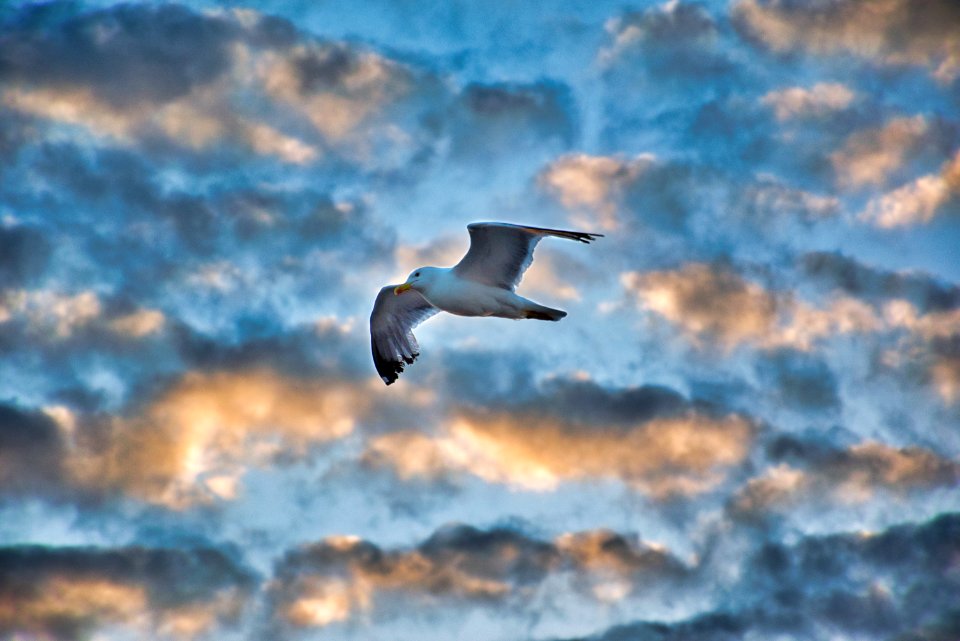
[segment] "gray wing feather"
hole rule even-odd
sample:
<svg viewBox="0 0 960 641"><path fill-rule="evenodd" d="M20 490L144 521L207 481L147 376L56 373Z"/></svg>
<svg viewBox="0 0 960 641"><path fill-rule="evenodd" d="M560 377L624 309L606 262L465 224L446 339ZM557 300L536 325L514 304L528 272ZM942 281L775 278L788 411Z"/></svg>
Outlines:
<svg viewBox="0 0 960 641"><path fill-rule="evenodd" d="M484 222L467 225L472 240L468 252L453 269L457 276L485 284L513 291L519 283L524 273L533 261L533 252L538 242L545 236L554 236L588 243L603 235L591 233L525 226L506 223Z"/></svg>
<svg viewBox="0 0 960 641"><path fill-rule="evenodd" d="M392 292L397 285L388 285L380 290L370 317L371 349L374 362L377 372L388 386L396 381L405 364L412 364L419 354L419 347L412 329L440 311L424 299L417 291L409 290L397 296Z"/></svg>

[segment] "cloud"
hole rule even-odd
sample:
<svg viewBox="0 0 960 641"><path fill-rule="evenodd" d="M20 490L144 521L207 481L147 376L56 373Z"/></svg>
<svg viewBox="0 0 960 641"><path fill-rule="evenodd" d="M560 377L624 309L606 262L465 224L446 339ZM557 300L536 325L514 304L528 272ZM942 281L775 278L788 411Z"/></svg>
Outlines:
<svg viewBox="0 0 960 641"><path fill-rule="evenodd" d="M934 129L923 115L900 117L887 121L882 127L857 131L849 136L842 147L831 155L831 161L839 184L846 188L854 188L885 185L890 177L901 170L907 160L919 154L930 141Z"/></svg>
<svg viewBox="0 0 960 641"><path fill-rule="evenodd" d="M906 375L906 379L925 385L931 385L946 404L953 404L956 399L956 364L957 342L960 337L960 308L922 314L907 301L897 300L887 304L884 311L888 323L907 334L897 345L892 346L883 353L882 365Z"/></svg>
<svg viewBox="0 0 960 641"><path fill-rule="evenodd" d="M141 338L148 335L156 333L162 329L165 323L165 318L162 312L156 310L142 309L119 317L110 322L110 327L117 333L134 338Z"/></svg>
<svg viewBox="0 0 960 641"><path fill-rule="evenodd" d="M15 111L58 122L82 126L94 133L131 145L158 135L192 149L207 148L227 138L237 140L259 153L272 154L289 162L307 162L317 155L307 144L285 135L266 124L243 117L232 107L229 95L238 42L252 40L256 28L248 30L230 14L200 16L177 4L152 7L129 5L72 16L51 25L26 15L19 28L5 33L4 48L8 53L0 65L0 72L9 82L0 96L0 102Z"/></svg>
<svg viewBox="0 0 960 641"><path fill-rule="evenodd" d="M960 350L953 350L953 354L944 349L944 353L936 355L930 372L933 376L933 382L944 401L952 404L960 400L960 354Z"/></svg>
<svg viewBox="0 0 960 641"><path fill-rule="evenodd" d="M930 17L903 2L774 2L555 3L545 8L370 0L345 13L329 3L260 2L259 10L97 1L0 4L0 402L0 569L0 638L58 639L351 637L652 640L772 638L956 638L957 516L875 532L870 530L957 509L960 297L948 249L957 195L956 65L947 62L955 39L932 25L957 23L940 0L931 0ZM490 215L554 227L611 230L596 254L545 242L520 291L570 304L571 317L558 325L439 319L423 328L431 356L399 387L383 388L371 368L366 320L378 286L418 264L454 264L467 248L464 221ZM199 548L213 534L230 545Z"/></svg>
<svg viewBox="0 0 960 641"><path fill-rule="evenodd" d="M768 177L761 177L751 184L743 185L736 189L732 210L743 216L749 223L763 225L768 227L784 221L797 220L806 223L815 223L836 217L841 209L841 202L837 197L818 194L795 188Z"/></svg>
<svg viewBox="0 0 960 641"><path fill-rule="evenodd" d="M239 483L248 466L265 465L279 457L304 457L312 447L347 436L354 428L357 413L367 405L362 390L345 382L328 379L299 380L264 370L187 373L134 414L109 418L85 436L90 441L79 443L78 451L67 459L74 481L85 489L120 493L179 510L197 503L236 498Z"/></svg>
<svg viewBox="0 0 960 641"><path fill-rule="evenodd" d="M960 309L953 309L922 314L909 302L901 300L894 300L886 305L884 311L888 323L892 326L905 329L923 340L930 341L951 337L957 333L957 323L960 318Z"/></svg>
<svg viewBox="0 0 960 641"><path fill-rule="evenodd" d="M724 481L729 470L745 460L756 428L747 418L734 414L716 416L694 409L665 391L662 397L655 389L593 393L598 415L584 418L577 410L565 416L561 408L576 406L566 398L562 387L539 402L521 404L506 411L454 410L437 436L409 430L390 433L371 440L364 458L368 465L393 469L400 478L436 478L464 472L490 482L535 491L551 491L564 482L616 480L660 500L706 493ZM558 404L548 411L549 399Z"/></svg>
<svg viewBox="0 0 960 641"><path fill-rule="evenodd" d="M945 209L945 205L955 199L960 193L960 152L954 158L943 166L941 173L925 175L892 191L870 199L859 218L881 228L888 229L929 223L932 219Z"/></svg>
<svg viewBox="0 0 960 641"><path fill-rule="evenodd" d="M607 230L640 229L676 234L686 231L690 219L704 208L704 198L716 199L717 182L715 173L694 164L659 159L651 154L641 154L631 158L617 155L609 156L574 153L561 156L544 167L537 176L537 185L542 191L555 199L569 211L575 224Z"/></svg>
<svg viewBox="0 0 960 641"><path fill-rule="evenodd" d="M300 43L286 50L264 53L254 64L256 75L266 95L281 104L289 107L309 122L325 143L349 160L369 166L380 161L374 156L385 151L391 154L416 151L423 142L416 138L426 132L420 130L423 113L432 109L430 104L443 96L443 89L439 82L413 68L374 52L354 48L344 43Z"/></svg>
<svg viewBox="0 0 960 641"><path fill-rule="evenodd" d="M153 395L131 402L123 413L78 414L64 406L51 406L43 412L27 410L12 405L0 406L0 414L4 419L4 440L10 441L10 474L0 475L0 490L10 494L29 494L44 497L127 497L177 510L237 498L242 477L249 468L305 458L313 449L349 435L369 402L360 385L325 377L296 378L265 369L245 369L187 373ZM24 468L23 459L26 455L32 463Z"/></svg>
<svg viewBox="0 0 960 641"><path fill-rule="evenodd" d="M336 536L290 551L277 563L269 597L276 622L297 628L321 627L369 616L382 620L400 616L413 601L434 610L442 607L527 605L534 600L549 580L551 586L560 586L554 578L566 578L587 597L601 601L622 599L636 591L644 591L661 584L674 584L688 577L690 570L664 548L605 530L565 533L552 541L536 539L512 529L501 527L484 530L457 524L442 527L414 548L383 549L358 537Z"/></svg>
<svg viewBox="0 0 960 641"><path fill-rule="evenodd" d="M631 273L623 277L624 288L635 294L642 305L679 324L693 337L705 335L713 337L730 346L767 334L775 326L778 304L776 298L759 286L743 279L731 270L715 269L705 264L688 264L679 270L654 272L645 274Z"/></svg>
<svg viewBox="0 0 960 641"><path fill-rule="evenodd" d="M454 157L471 157L483 159L500 154L519 155L526 149L539 144L551 144L560 149L568 148L577 139L578 121L570 87L556 81L543 80L536 83L504 83L488 84L472 83L463 88L450 110L448 127L451 137L451 152Z"/></svg>
<svg viewBox="0 0 960 641"><path fill-rule="evenodd" d="M779 349L770 354L768 358L758 361L756 369L759 375L768 382L764 386L772 389L781 405L797 410L808 412L820 410L834 409L840 406L836 376L826 363L806 352L788 349Z"/></svg>
<svg viewBox="0 0 960 641"><path fill-rule="evenodd" d="M841 110L847 109L854 101L856 97L856 93L841 83L817 83L808 89L803 87L790 87L769 92L761 98L761 103L772 108L778 120L783 121L799 118L820 118Z"/></svg>
<svg viewBox="0 0 960 641"><path fill-rule="evenodd" d="M4 54L0 71L7 80L23 85L56 85L75 88L88 87L111 106L120 107L165 103L188 95L199 85L207 84L221 77L230 67L230 47L241 32L239 24L225 16L200 16L180 5L143 6L122 5L111 9L77 14L50 11L38 6L24 8L13 28L3 35Z"/></svg>
<svg viewBox="0 0 960 641"><path fill-rule="evenodd" d="M931 75L942 83L950 83L960 75L960 40L954 27L960 20L960 11L951 0L937 0L920 6L907 0L883 0L866 5L850 0L808 4L791 2L787 0L739 0L733 7L734 23L749 39L776 53L801 51L824 56L848 54L884 65L913 65L926 67Z"/></svg>
<svg viewBox="0 0 960 641"><path fill-rule="evenodd" d="M65 446L64 437L55 419L49 414L42 411L26 409L10 403L1 403L0 408L0 492L7 494L21 494L46 493L55 489L64 479L63 459Z"/></svg>
<svg viewBox="0 0 960 641"><path fill-rule="evenodd" d="M625 71L635 64L639 64L653 76L661 76L671 82L676 82L678 78L708 78L728 72L730 65L717 46L718 30L712 15L699 3L670 2L642 11L629 11L618 17L609 19L605 26L611 42L599 52L598 61L609 71Z"/></svg>
<svg viewBox="0 0 960 641"><path fill-rule="evenodd" d="M13 546L0 549L0 634L42 639L79 640L101 631L120 628L135 634L177 639L195 639L219 627L236 623L250 596L254 583L252 574L218 550L210 548L180 549L116 548Z"/></svg>
<svg viewBox="0 0 960 641"><path fill-rule="evenodd" d="M871 307L853 298L836 296L826 308L816 308L791 296L772 292L744 278L729 266L689 263L675 270L623 274L622 281L627 292L636 297L639 304L679 327L690 341L699 346L705 346L707 341L715 341L728 350L747 343L766 349L788 347L799 350L809 350L815 342L838 334L872 332L883 328L883 321Z"/></svg>
<svg viewBox="0 0 960 641"><path fill-rule="evenodd" d="M878 304L894 299L904 299L921 311L945 311L960 306L960 287L941 281L929 274L915 270L895 271L887 270L877 265L866 264L839 252L812 252L800 256L799 264L804 273L815 281L835 290Z"/></svg>
<svg viewBox="0 0 960 641"><path fill-rule="evenodd" d="M83 291L73 294L64 293L49 289L26 290L10 289L0 293L0 325L12 336L17 335L38 345L73 342L80 344L88 340L96 343L98 334L105 334L109 339L124 338L133 340L142 339L158 333L164 328L166 318L163 313L157 310L141 308L129 310L129 304L123 304L115 300L105 302L93 291Z"/></svg>
<svg viewBox="0 0 960 641"><path fill-rule="evenodd" d="M42 230L26 226L4 226L0 227L0 289L7 287L21 287L35 282L46 268L53 252L49 241Z"/></svg>
<svg viewBox="0 0 960 641"><path fill-rule="evenodd" d="M0 75L8 80L0 101L7 109L55 123L79 126L113 144L157 149L157 142L188 151L215 151L227 146L296 165L313 164L332 152L336 157L369 166L386 159L375 155L414 153L425 140L418 120L431 101L443 91L434 79L383 55L346 44L311 40L281 19L241 10L199 14L178 5L124 5L58 19L46 15L36 20L26 8L17 28L4 35L5 58L0 59Z"/></svg>
<svg viewBox="0 0 960 641"><path fill-rule="evenodd" d="M863 278L865 285L849 284L842 289L858 294L857 298L834 290L818 307L797 297L794 292L773 292L745 278L727 264L688 263L679 269L625 274L621 277L628 295L635 296L639 305L675 327L697 349L716 354L716 347L728 353L745 346L763 350L769 360L757 362L756 371L766 381L782 406L803 411L821 411L838 407L837 382L827 364L841 368L836 360L819 362L814 356L815 349L825 356L824 345L840 335L869 335L875 361L873 366L897 375L899 383L933 387L947 404L953 403L952 360L943 358L944 347L956 338L960 312L950 301L953 295L929 279L907 274L883 274L841 258L813 255L806 269L825 272L829 278L832 270L853 270L853 278ZM859 287L875 287L875 291L859 291ZM899 296L911 296L917 304Z"/></svg>
<svg viewBox="0 0 960 641"><path fill-rule="evenodd" d="M641 175L652 167L655 161L652 156L644 155L632 159L602 156L593 156L581 153L562 156L543 169L538 178L538 184L548 193L555 196L566 208L594 213L599 218L598 222L603 229L614 229L618 223L618 211L629 189L634 185ZM585 220L583 224L591 222Z"/></svg>
<svg viewBox="0 0 960 641"><path fill-rule="evenodd" d="M886 639L892 636L928 640L953 638L960 629L953 605L958 583L955 572L950 571L956 553L960 515L947 512L928 522L897 525L881 532L856 532L806 537L793 544L768 541L737 560L743 571L721 586L715 603L692 617L668 621L637 621L578 638L593 641L680 641L688 639L707 639L711 641L734 641L745 638L816 638L834 633L866 639Z"/></svg>
<svg viewBox="0 0 960 641"><path fill-rule="evenodd" d="M951 486L960 479L960 462L953 461L925 448L910 446L899 448L875 441L866 440L846 448L836 448L815 440L805 440L785 435L777 438L768 446L768 455L777 463L747 482L730 502L734 515L753 518L772 513L785 512L801 504L823 504L826 499L842 506L861 503L884 491L904 495L912 491Z"/></svg>
<svg viewBox="0 0 960 641"><path fill-rule="evenodd" d="M71 295L48 290L23 291L17 290L4 292L0 305L0 324L22 317L29 331L40 337L51 335L58 338L66 338L79 329L93 322L101 316L102 308L98 295L91 291L85 291Z"/></svg>

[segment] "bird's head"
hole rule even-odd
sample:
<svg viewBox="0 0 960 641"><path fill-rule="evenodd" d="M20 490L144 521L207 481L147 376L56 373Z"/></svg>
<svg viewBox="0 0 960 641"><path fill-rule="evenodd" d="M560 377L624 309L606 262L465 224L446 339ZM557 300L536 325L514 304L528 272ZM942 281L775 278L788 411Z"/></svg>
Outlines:
<svg viewBox="0 0 960 641"><path fill-rule="evenodd" d="M422 293L427 289L434 280L439 268L433 267L421 267L410 274L405 282L394 289L394 293L397 295L412 289Z"/></svg>

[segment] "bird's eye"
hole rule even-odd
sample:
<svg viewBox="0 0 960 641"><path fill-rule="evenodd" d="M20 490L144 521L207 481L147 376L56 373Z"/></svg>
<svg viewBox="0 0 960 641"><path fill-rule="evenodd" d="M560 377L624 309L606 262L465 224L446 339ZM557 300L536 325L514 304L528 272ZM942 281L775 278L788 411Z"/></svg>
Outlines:
<svg viewBox="0 0 960 641"><path fill-rule="evenodd" d="M414 277L418 277L420 276L420 272L416 272L414 275Z"/></svg>

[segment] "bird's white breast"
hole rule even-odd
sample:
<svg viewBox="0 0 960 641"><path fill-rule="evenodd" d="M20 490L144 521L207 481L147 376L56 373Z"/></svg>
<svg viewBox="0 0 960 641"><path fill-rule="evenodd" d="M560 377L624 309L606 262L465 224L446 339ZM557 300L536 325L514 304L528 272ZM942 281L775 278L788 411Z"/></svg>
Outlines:
<svg viewBox="0 0 960 641"><path fill-rule="evenodd" d="M497 315L504 312L506 307L511 307L509 299L514 296L511 292L458 277L450 270L438 274L434 281L424 295L431 304L449 313L466 316L484 316Z"/></svg>

